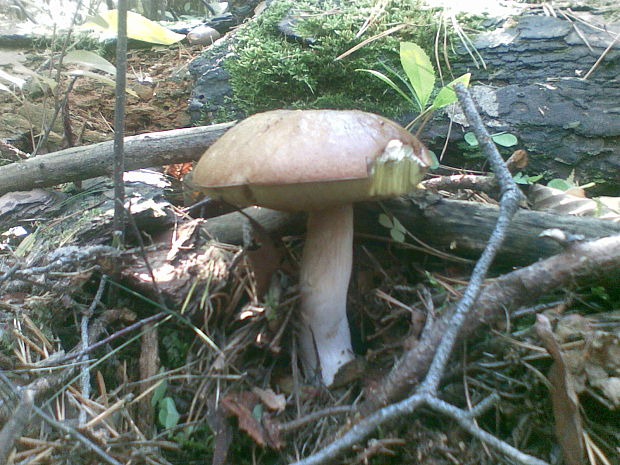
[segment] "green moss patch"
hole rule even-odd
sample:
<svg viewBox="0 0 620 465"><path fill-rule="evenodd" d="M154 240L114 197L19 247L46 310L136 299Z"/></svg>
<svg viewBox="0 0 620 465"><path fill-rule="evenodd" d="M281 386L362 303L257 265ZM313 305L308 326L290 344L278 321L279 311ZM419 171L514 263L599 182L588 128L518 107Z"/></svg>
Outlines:
<svg viewBox="0 0 620 465"><path fill-rule="evenodd" d="M398 54L399 42L404 40L416 42L431 52L436 26L433 10L421 9L417 1L397 0L390 1L385 10L360 38L355 36L373 11L376 1L372 0L345 1L325 0L281 0L273 2L267 10L236 33L233 56L224 62L224 67L230 72L235 105L249 114L275 108L357 108L393 116L411 111L397 94L378 80L355 69L382 69L381 62L395 69L400 69ZM294 27L295 33L302 37L311 37L316 40L311 46L286 39L276 26L288 13L298 18ZM401 23L409 25L396 33L375 40L341 60L334 59L365 40Z"/></svg>

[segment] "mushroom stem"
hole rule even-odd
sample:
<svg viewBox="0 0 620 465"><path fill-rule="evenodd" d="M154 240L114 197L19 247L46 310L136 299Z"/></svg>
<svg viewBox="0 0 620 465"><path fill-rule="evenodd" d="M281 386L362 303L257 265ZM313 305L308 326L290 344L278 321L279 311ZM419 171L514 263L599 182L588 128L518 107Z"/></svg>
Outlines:
<svg viewBox="0 0 620 465"><path fill-rule="evenodd" d="M300 353L306 376L311 377L319 373L325 386L331 384L338 369L353 358L350 334L346 311L346 301L352 263L353 221L353 208L350 203L322 210L311 211L308 220L306 240L303 252L300 275L301 309Z"/></svg>

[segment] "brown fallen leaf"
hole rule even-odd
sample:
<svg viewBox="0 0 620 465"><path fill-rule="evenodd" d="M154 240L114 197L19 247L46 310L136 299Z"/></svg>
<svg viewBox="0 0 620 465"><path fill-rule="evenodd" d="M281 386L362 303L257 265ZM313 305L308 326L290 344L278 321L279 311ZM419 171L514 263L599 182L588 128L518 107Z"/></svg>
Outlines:
<svg viewBox="0 0 620 465"><path fill-rule="evenodd" d="M555 339L561 344L583 340L583 344L573 344L571 348L563 351L562 355L568 370L571 374L575 391L579 393L586 391L589 386L597 390L601 401L610 401L607 405L610 410L620 407L620 333L617 329L620 312L607 312L585 317L578 314L568 314L560 317L554 330Z"/></svg>
<svg viewBox="0 0 620 465"><path fill-rule="evenodd" d="M284 394L276 394L271 388L265 389L254 387L251 391L256 394L267 408L274 411L279 413L285 410L286 404L286 398Z"/></svg>
<svg viewBox="0 0 620 465"><path fill-rule="evenodd" d="M584 450L582 422L579 407L579 401L574 389L572 377L567 368L559 345L551 329L551 325L547 317L539 314L535 326L536 332L554 361L549 371L548 378L552 386L551 396L555 425L555 432L561 447L565 463L569 465L584 465Z"/></svg>
<svg viewBox="0 0 620 465"><path fill-rule="evenodd" d="M284 251L260 224L253 222L251 224L250 236L251 243L246 252L256 283L256 292L259 297L263 297L269 288L273 274L280 268Z"/></svg>
<svg viewBox="0 0 620 465"><path fill-rule="evenodd" d="M221 404L225 411L231 415L237 417L239 428L247 433L258 445L274 449L278 449L282 448L283 444L279 437L278 430L273 423L268 413L262 411L261 404L257 395L252 392L246 391L241 392L234 392L226 394L222 399Z"/></svg>
<svg viewBox="0 0 620 465"><path fill-rule="evenodd" d="M520 170L524 168L528 165L529 161L528 153L523 149L519 149L513 152L513 153L506 162L508 168L511 173L515 172L516 170Z"/></svg>

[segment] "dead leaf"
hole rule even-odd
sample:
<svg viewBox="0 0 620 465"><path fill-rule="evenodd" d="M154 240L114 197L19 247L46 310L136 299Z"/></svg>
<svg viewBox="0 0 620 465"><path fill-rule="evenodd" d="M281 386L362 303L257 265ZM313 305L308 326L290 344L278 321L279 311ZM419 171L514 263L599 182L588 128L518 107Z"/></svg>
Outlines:
<svg viewBox="0 0 620 465"><path fill-rule="evenodd" d="M285 409L286 405L286 398L284 394L276 394L271 388L265 389L254 387L251 391L256 394L267 408L280 414Z"/></svg>
<svg viewBox="0 0 620 465"><path fill-rule="evenodd" d="M601 204L603 210L599 216L600 219L609 219L613 221L617 221L620 216L620 197L601 196L594 199Z"/></svg>
<svg viewBox="0 0 620 465"><path fill-rule="evenodd" d="M251 223L251 244L247 249L247 257L253 273L256 284L256 291L259 298L263 296L269 288L273 274L279 269L283 256L283 251L270 236L268 232L258 224Z"/></svg>
<svg viewBox="0 0 620 465"><path fill-rule="evenodd" d="M562 215L585 216L597 217L614 221L620 221L620 209L616 210L616 203L620 203L620 200L612 197L605 197L592 199L586 198L583 189L578 188L570 189L566 191L538 184L534 184L530 188L528 196L534 210L547 211Z"/></svg>
<svg viewBox="0 0 620 465"><path fill-rule="evenodd" d="M237 418L238 422L239 428L244 431L259 445L264 447L267 446L274 449L280 449L283 445L277 433L278 431L267 413L263 412L260 407L262 405L257 394L247 391L229 393L223 397L221 403L224 409L231 415ZM266 429L263 424L268 425Z"/></svg>
<svg viewBox="0 0 620 465"><path fill-rule="evenodd" d="M600 389L604 397L611 401L616 408L620 406L620 338L617 334L601 331L592 331L587 337L586 353L585 360L585 371L589 384L594 387Z"/></svg>
<svg viewBox="0 0 620 465"><path fill-rule="evenodd" d="M256 443L262 446L266 446L267 442L260 424L258 420L253 416L252 412L258 401L258 396L248 391L229 393L223 397L221 403L227 413L237 418L238 422L239 428L246 432Z"/></svg>
<svg viewBox="0 0 620 465"><path fill-rule="evenodd" d="M550 323L547 317L539 314L535 326L537 334L541 338L546 349L554 361L548 373L548 378L552 386L551 397L555 422L555 433L562 450L564 460L567 465L584 465L584 451L582 421L579 410L579 401L574 389L572 377L567 368L559 345L551 329Z"/></svg>
<svg viewBox="0 0 620 465"><path fill-rule="evenodd" d="M598 390L602 397L610 401L609 408L620 408L620 334L613 331L595 329L602 323L611 329L617 318L613 312L591 315L587 318L577 314L566 314L559 319L554 332L556 339L560 344L581 341L585 343L575 345L569 350L563 351L563 358L568 370L572 374L573 385L577 393L585 391L588 385Z"/></svg>
<svg viewBox="0 0 620 465"><path fill-rule="evenodd" d="M164 173L173 177L180 180L188 173L192 170L192 162L184 162L186 163L181 163L168 165L164 165Z"/></svg>
<svg viewBox="0 0 620 465"><path fill-rule="evenodd" d="M528 155L526 151L522 149L515 150L506 162L508 168L510 172L514 172L514 171L523 169L528 165L529 161Z"/></svg>

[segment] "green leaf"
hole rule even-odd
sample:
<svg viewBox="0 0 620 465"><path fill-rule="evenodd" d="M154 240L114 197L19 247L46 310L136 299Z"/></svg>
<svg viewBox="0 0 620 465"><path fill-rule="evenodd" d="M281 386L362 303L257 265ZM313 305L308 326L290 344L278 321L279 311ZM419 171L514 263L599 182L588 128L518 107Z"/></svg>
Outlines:
<svg viewBox="0 0 620 465"><path fill-rule="evenodd" d="M524 185L529 184L528 177L528 176L520 172L517 172L513 177L513 181L517 184L519 184Z"/></svg>
<svg viewBox="0 0 620 465"><path fill-rule="evenodd" d="M413 88L411 84L406 76L404 77L399 73L393 69L384 62L379 63L385 68L385 70L397 80L397 85L402 84L406 89L409 94L407 94L411 96L416 100L416 104L419 108L420 104L417 101L417 97Z"/></svg>
<svg viewBox="0 0 620 465"><path fill-rule="evenodd" d="M41 83L45 84L49 89L54 90L57 85L55 79L46 76L35 72L24 67L20 68L20 72L29 75L33 78L33 82L37 82L43 90L45 87Z"/></svg>
<svg viewBox="0 0 620 465"><path fill-rule="evenodd" d="M17 257L25 257L32 249L37 243L38 239L39 239L41 234L38 228L34 232L26 236L20 243L18 247L14 250L13 254Z"/></svg>
<svg viewBox="0 0 620 465"><path fill-rule="evenodd" d="M464 134L464 139L467 144L473 147L477 147L479 145L477 140L476 137L473 132L468 132Z"/></svg>
<svg viewBox="0 0 620 465"><path fill-rule="evenodd" d="M523 185L530 185L536 182L544 176L542 175L529 176L521 172L519 172L513 176L513 179L515 183Z"/></svg>
<svg viewBox="0 0 620 465"><path fill-rule="evenodd" d="M382 212L379 216L378 220L381 225L387 228L391 229L394 225L394 224L389 216L383 213Z"/></svg>
<svg viewBox="0 0 620 465"><path fill-rule="evenodd" d="M593 295L602 299L602 300L609 301L611 300L609 295L605 287L601 286L596 286L598 287L591 287L591 291Z"/></svg>
<svg viewBox="0 0 620 465"><path fill-rule="evenodd" d="M405 234L401 231L395 228L394 228L390 230L390 235L394 241L401 243L405 242Z"/></svg>
<svg viewBox="0 0 620 465"><path fill-rule="evenodd" d="M186 35L178 34L134 12L127 11L127 34L128 38L139 40L146 42L164 45L170 45L183 39ZM117 31L117 10L110 10L94 17L90 17L80 28L87 29L93 29L111 33L116 35Z"/></svg>
<svg viewBox="0 0 620 465"><path fill-rule="evenodd" d="M416 104L411 97L404 93L402 89L388 77L382 73L378 71L366 69L356 69L356 71L368 73L384 82L386 84L397 92L401 97L407 101L410 105L415 106Z"/></svg>
<svg viewBox="0 0 620 465"><path fill-rule="evenodd" d="M63 63L70 63L82 65L102 71L115 76L116 72L115 66L102 57L90 51L84 50L75 50L68 53L63 59Z"/></svg>
<svg viewBox="0 0 620 465"><path fill-rule="evenodd" d="M508 133L500 133L491 136L493 141L497 144L504 147L510 147L516 145L518 141L516 137L512 134Z"/></svg>
<svg viewBox="0 0 620 465"><path fill-rule="evenodd" d="M403 233L406 233L406 229L399 220L395 217L393 217L392 220L394 223L394 227L392 228Z"/></svg>
<svg viewBox="0 0 620 465"><path fill-rule="evenodd" d="M164 398L165 393L167 389L167 381L163 379L154 390L151 399L151 404L154 408L160 401L160 400Z"/></svg>
<svg viewBox="0 0 620 465"><path fill-rule="evenodd" d="M425 271L424 274L425 274L427 279L432 286L441 288L442 287L438 281L434 278L432 274L427 271Z"/></svg>
<svg viewBox="0 0 620 465"><path fill-rule="evenodd" d="M427 105L435 84L435 71L428 56L421 47L414 43L408 42L400 42L400 56L401 64L413 88L421 106L419 111L423 111Z"/></svg>
<svg viewBox="0 0 620 465"><path fill-rule="evenodd" d="M177 425L180 417L173 399L170 397L166 397L161 400L158 417L160 423L164 428L169 429Z"/></svg>
<svg viewBox="0 0 620 465"><path fill-rule="evenodd" d="M263 408L261 404L257 403L252 410L252 416L259 422L263 421L262 420L263 414Z"/></svg>
<svg viewBox="0 0 620 465"><path fill-rule="evenodd" d="M467 73L455 79L441 89L433 101L432 108L438 109L450 104L456 101L457 99L456 93L454 92L453 88L456 83L461 83L468 87L470 81L471 73Z"/></svg>
<svg viewBox="0 0 620 465"><path fill-rule="evenodd" d="M573 187L574 187L574 185L566 180L558 178L556 179L551 180L547 183L547 187L549 187L565 191Z"/></svg>
<svg viewBox="0 0 620 465"><path fill-rule="evenodd" d="M438 168L440 164L438 159L436 155L433 151L429 150L428 150L431 160L431 164L429 168L431 170L437 169Z"/></svg>

